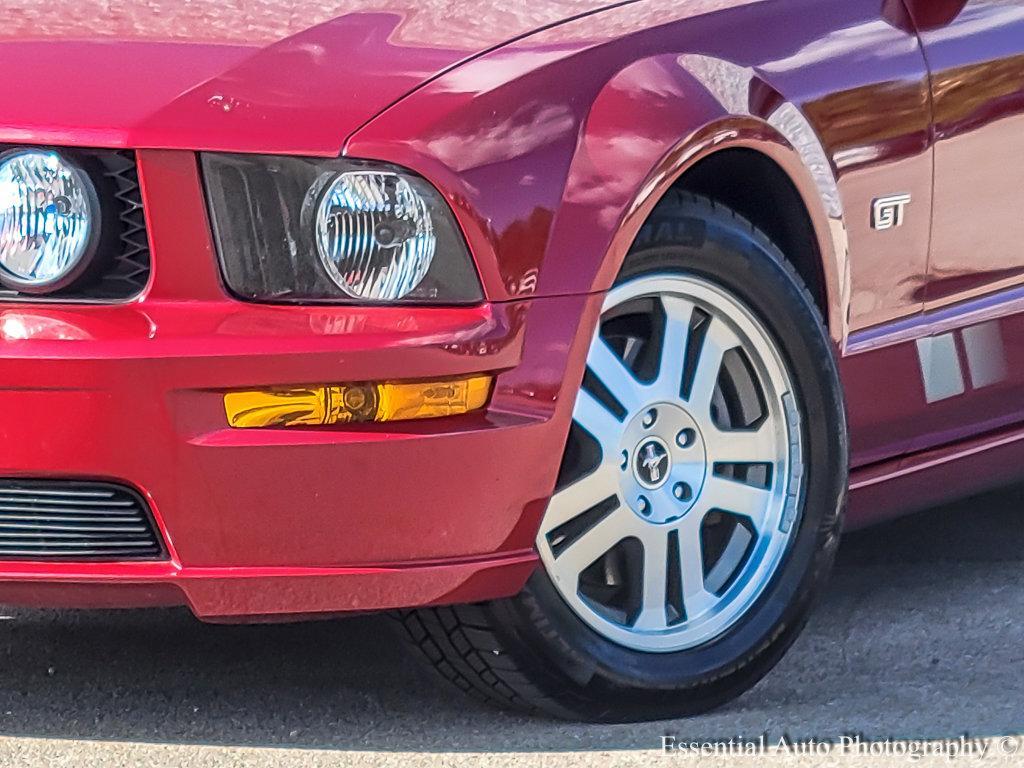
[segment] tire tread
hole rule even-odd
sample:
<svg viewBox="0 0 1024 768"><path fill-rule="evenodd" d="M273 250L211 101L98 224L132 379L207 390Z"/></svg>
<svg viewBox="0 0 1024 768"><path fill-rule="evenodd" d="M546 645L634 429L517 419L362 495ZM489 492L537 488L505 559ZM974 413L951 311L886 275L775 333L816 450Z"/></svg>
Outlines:
<svg viewBox="0 0 1024 768"><path fill-rule="evenodd" d="M529 678L503 649L497 635L486 623L483 606L467 605L407 610L393 614L411 644L418 648L432 668L449 683L477 699L504 709L513 709L530 714L537 712L539 702L548 698L530 682Z"/></svg>

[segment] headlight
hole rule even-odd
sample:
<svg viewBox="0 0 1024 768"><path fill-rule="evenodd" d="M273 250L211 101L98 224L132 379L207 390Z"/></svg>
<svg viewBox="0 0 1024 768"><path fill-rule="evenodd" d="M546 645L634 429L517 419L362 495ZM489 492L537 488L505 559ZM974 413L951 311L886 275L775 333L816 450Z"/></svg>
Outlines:
<svg viewBox="0 0 1024 768"><path fill-rule="evenodd" d="M87 174L65 160L55 152L35 149L18 149L0 156L0 283L23 292L44 292L58 290L75 280L89 265L99 234L99 206L96 192Z"/></svg>
<svg viewBox="0 0 1024 768"><path fill-rule="evenodd" d="M483 298L476 272L448 205L429 183L414 174L391 166L355 161L240 155L204 154L202 160L215 237L227 287L239 297L257 301L290 302L339 301L353 303L379 303L388 302L456 304L477 302Z"/></svg>

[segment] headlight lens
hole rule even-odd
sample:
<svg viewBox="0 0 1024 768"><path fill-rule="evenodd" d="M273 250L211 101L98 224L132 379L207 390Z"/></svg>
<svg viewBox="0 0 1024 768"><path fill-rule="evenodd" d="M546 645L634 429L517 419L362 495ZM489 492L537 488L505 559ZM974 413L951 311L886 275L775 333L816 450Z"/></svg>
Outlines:
<svg viewBox="0 0 1024 768"><path fill-rule="evenodd" d="M412 173L389 166L356 161L241 155L205 154L202 161L214 230L226 284L239 297L259 301L288 302L339 301L353 303L385 303L389 302L455 304L478 302L482 294L476 272L448 205L430 184Z"/></svg>
<svg viewBox="0 0 1024 768"><path fill-rule="evenodd" d="M87 265L99 234L99 208L96 192L88 176L55 152L33 149L12 151L0 157L0 282L19 291L38 292L57 290L73 281Z"/></svg>
<svg viewBox="0 0 1024 768"><path fill-rule="evenodd" d="M315 232L319 255L330 277L346 294L358 299L393 301L405 297L416 288L427 274L435 253L437 242L427 201L411 187L407 180L395 173L360 171L340 173L322 195L317 210Z"/></svg>

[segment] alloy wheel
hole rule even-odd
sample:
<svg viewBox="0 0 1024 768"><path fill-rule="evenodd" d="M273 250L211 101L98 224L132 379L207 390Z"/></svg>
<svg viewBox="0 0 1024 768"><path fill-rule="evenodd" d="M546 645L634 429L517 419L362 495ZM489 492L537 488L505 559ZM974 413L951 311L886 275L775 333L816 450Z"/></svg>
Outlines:
<svg viewBox="0 0 1024 768"><path fill-rule="evenodd" d="M657 274L634 279L610 290L587 357L587 371L574 408L572 428L556 488L537 535L537 548L552 582L576 615L604 637L635 650L658 652L680 651L713 640L739 621L762 594L783 561L799 515L803 459L799 406L785 361L771 335L739 298L702 278L677 274Z"/></svg>

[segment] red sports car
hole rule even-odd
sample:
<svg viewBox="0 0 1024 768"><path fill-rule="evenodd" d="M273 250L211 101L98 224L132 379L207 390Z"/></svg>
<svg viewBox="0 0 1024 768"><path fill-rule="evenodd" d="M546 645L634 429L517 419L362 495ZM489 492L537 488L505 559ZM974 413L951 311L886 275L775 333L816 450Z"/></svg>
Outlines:
<svg viewBox="0 0 1024 768"><path fill-rule="evenodd" d="M613 721L697 713L733 698L766 674L796 638L828 574L843 525L855 527L1021 477L1024 446L1024 0L546 0L537 3L453 0L7 0L0 16L0 602L78 607L184 605L208 621L284 620L392 608L435 668L467 693L572 718Z"/></svg>

